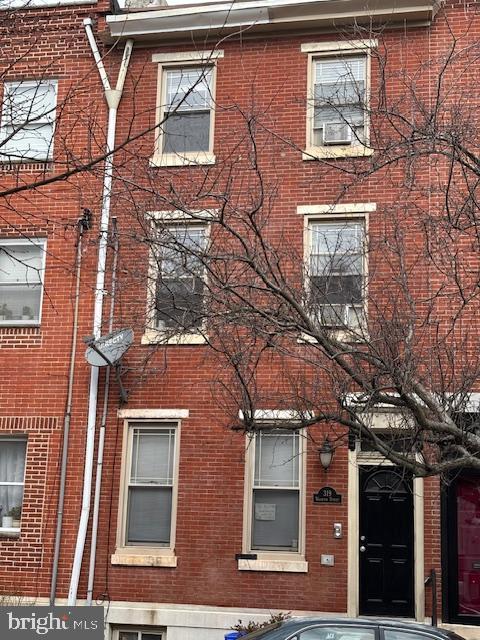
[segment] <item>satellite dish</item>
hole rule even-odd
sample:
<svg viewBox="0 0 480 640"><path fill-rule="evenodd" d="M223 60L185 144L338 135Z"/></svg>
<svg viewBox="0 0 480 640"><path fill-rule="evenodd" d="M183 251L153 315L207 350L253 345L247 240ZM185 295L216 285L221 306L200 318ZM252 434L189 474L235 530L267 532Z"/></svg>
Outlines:
<svg viewBox="0 0 480 640"><path fill-rule="evenodd" d="M86 338L88 346L85 355L87 361L90 365L98 367L106 366L115 364L125 353L132 344L134 335L132 329L128 328L124 328L113 332L96 340Z"/></svg>

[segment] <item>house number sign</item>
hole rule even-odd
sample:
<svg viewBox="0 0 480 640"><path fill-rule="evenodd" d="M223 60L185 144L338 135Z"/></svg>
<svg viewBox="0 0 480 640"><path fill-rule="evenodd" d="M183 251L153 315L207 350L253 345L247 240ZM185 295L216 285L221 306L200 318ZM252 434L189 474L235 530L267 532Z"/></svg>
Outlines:
<svg viewBox="0 0 480 640"><path fill-rule="evenodd" d="M342 496L335 491L332 487L327 486L321 488L317 493L313 495L313 502L318 503L339 504L342 500Z"/></svg>

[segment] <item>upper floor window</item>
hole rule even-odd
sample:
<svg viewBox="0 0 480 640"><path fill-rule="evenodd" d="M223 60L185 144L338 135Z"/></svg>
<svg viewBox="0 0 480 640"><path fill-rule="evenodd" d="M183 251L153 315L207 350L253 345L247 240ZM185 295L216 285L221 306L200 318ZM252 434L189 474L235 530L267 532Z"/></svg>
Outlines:
<svg viewBox="0 0 480 640"><path fill-rule="evenodd" d="M210 141L212 94L212 67L185 67L181 68L164 69L165 100L164 113L166 120L163 126L162 149L162 154L173 154L181 156L188 154L210 151Z"/></svg>
<svg viewBox="0 0 480 640"><path fill-rule="evenodd" d="M26 450L26 440L19 438L0 438L0 497L1 519L0 524L2 529L19 529L22 509L24 485Z"/></svg>
<svg viewBox="0 0 480 640"><path fill-rule="evenodd" d="M53 153L53 143L57 94L57 82L53 80L39 80L34 81L8 82L4 84L0 144L0 160L14 162L34 162L51 160Z"/></svg>
<svg viewBox="0 0 480 640"><path fill-rule="evenodd" d="M154 166L170 166L190 164L211 164L215 162L213 151L214 132L216 59L223 57L223 50L153 54L152 60L159 63L157 102L157 123L159 127L154 156L151 161Z"/></svg>
<svg viewBox="0 0 480 640"><path fill-rule="evenodd" d="M188 224L178 226L166 225L158 231L158 243L154 255L157 273L155 303L155 323L157 329L191 333L196 331L201 330L204 317L204 301L205 271L203 259L206 243L206 225Z"/></svg>
<svg viewBox="0 0 480 640"><path fill-rule="evenodd" d="M360 219L346 219L342 221L330 220L322 221L310 220L309 225L310 242L308 270L310 303L313 313L320 323L328 327L343 329L355 329L361 327L364 319L364 286L365 260L364 221Z"/></svg>
<svg viewBox="0 0 480 640"><path fill-rule="evenodd" d="M317 147L336 145L362 145L365 141L366 56L345 57L341 56L334 58L313 58L313 112L311 136L312 146Z"/></svg>
<svg viewBox="0 0 480 640"><path fill-rule="evenodd" d="M45 256L45 241L37 239L9 239L0 241L0 325L36 325L40 323L42 300L42 285Z"/></svg>

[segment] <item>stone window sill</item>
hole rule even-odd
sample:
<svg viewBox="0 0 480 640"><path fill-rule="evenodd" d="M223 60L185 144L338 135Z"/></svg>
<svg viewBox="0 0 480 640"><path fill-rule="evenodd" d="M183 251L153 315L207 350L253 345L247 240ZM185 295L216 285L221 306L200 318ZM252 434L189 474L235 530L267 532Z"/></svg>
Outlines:
<svg viewBox="0 0 480 640"><path fill-rule="evenodd" d="M254 560L240 559L238 561L238 570L243 571L255 571L278 572L308 573L308 562L301 558L288 560L268 558Z"/></svg>
<svg viewBox="0 0 480 640"><path fill-rule="evenodd" d="M172 335L160 330L147 330L141 339L141 344L157 344L180 345L201 345L207 343L207 338L202 334L197 334L193 333L189 334L177 334Z"/></svg>
<svg viewBox="0 0 480 640"><path fill-rule="evenodd" d="M203 153L188 153L184 155L174 154L165 154L153 156L150 160L150 166L155 167L170 167L185 166L208 165L212 165L216 163L216 158L214 154L209 152L205 152Z"/></svg>
<svg viewBox="0 0 480 640"><path fill-rule="evenodd" d="M163 555L132 553L131 554L122 552L121 553L117 553L111 555L111 564L114 565L139 566L158 567L166 567L173 568L177 567L177 556L173 555Z"/></svg>
<svg viewBox="0 0 480 640"><path fill-rule="evenodd" d="M4 527L0 527L0 537L3 538L16 538L20 537L20 528L13 527L11 528Z"/></svg>
<svg viewBox="0 0 480 640"><path fill-rule="evenodd" d="M308 147L302 154L302 160L306 161L320 159L337 159L351 157L368 157L373 155L374 151L371 147L367 147L362 145L354 145L337 146L324 147Z"/></svg>

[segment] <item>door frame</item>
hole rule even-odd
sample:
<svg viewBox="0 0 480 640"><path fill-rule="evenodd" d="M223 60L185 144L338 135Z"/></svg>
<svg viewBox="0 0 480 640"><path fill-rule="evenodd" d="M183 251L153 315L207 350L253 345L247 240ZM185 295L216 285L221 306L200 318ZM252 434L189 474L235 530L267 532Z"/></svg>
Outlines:
<svg viewBox="0 0 480 640"><path fill-rule="evenodd" d="M380 454L368 452L359 452L357 443L355 451L348 451L348 568L347 591L347 615L358 618L359 612L359 538L360 470L360 466L396 466L389 461L384 459ZM420 622L425 622L425 589L424 582L425 578L424 561L424 482L423 478L413 478L413 507L414 529L414 591L415 619Z"/></svg>

